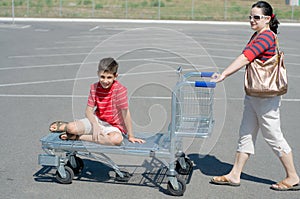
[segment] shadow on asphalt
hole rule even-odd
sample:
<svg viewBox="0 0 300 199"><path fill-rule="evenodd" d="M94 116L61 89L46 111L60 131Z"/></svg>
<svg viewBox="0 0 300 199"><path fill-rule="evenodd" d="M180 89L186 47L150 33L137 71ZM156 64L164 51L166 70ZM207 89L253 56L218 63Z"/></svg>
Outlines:
<svg viewBox="0 0 300 199"><path fill-rule="evenodd" d="M112 168L101 162L88 159L83 159L84 167L80 174L75 176L73 180L84 182L102 183L121 184L135 186L144 186L151 187L165 194L169 194L166 188L168 181L167 173L168 169L160 160L156 158L144 160L143 165L118 165L122 171L128 172L131 176L128 181L124 182L117 181L115 172ZM199 169L202 174L209 176L220 176L228 173L231 169L233 165L228 163L222 162L214 156L206 155L205 157L198 154L189 154L188 156L194 163L192 171L187 175L179 175L180 178L185 180L187 185L189 183L193 172ZM43 167L34 174L34 180L38 182L51 183L57 182L55 178L56 172L56 167ZM274 181L242 173L241 179L269 185L275 183Z"/></svg>
<svg viewBox="0 0 300 199"><path fill-rule="evenodd" d="M191 154L187 156L194 162L195 166L194 165L194 170L199 169L204 175L211 176L221 176L227 174L231 169L233 165L225 162L222 162L214 156L206 155L207 156L202 156L198 154ZM276 182L271 180L258 177L244 173L242 173L241 178L241 179L269 185L276 183Z"/></svg>
<svg viewBox="0 0 300 199"><path fill-rule="evenodd" d="M162 161L156 158L145 159L142 165L118 165L118 166L122 172L128 172L131 177L130 177L128 181L120 181L116 180L116 174L113 169L102 162L88 159L83 159L84 167L80 174L76 175L72 180L83 182L104 183L119 184L135 186L145 186L154 188L167 195L170 195L166 188L167 187L168 179L167 174L168 168L164 165ZM43 166L40 170L33 174L34 179L36 182L47 183L57 183L56 174L57 170L56 167ZM187 175L178 175L178 177L184 180L188 184L189 184L193 171L193 170Z"/></svg>

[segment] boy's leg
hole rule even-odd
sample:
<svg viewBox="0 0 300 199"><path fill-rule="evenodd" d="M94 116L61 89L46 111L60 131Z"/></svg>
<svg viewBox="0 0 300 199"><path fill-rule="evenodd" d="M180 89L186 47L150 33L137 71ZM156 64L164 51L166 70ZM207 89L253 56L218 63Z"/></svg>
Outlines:
<svg viewBox="0 0 300 199"><path fill-rule="evenodd" d="M85 125L80 121L74 121L72 122L63 122L59 124L57 122L51 123L53 124L49 127L50 131L59 131L63 132L66 131L68 133L77 135L81 135L85 133Z"/></svg>
<svg viewBox="0 0 300 199"><path fill-rule="evenodd" d="M88 126L88 122L85 120L81 120L86 127L86 132L89 132L89 134L85 133L84 135L81 135L79 139L82 140L86 141L95 142L99 144L106 145L121 145L121 144L123 140L123 135L121 131L117 128L110 125L101 121L99 121L99 124L102 128L102 132L98 132L98 141L93 140L92 133L92 127L90 126Z"/></svg>
<svg viewBox="0 0 300 199"><path fill-rule="evenodd" d="M106 134L104 133L99 133L98 135L98 139L97 143L99 144L106 145L113 145L111 146L117 145L115 146L121 145L122 141L123 141L123 137L121 133L119 132L111 132ZM92 135L82 135L78 138L81 140L86 141L95 142L92 137Z"/></svg>
<svg viewBox="0 0 300 199"><path fill-rule="evenodd" d="M67 132L71 134L80 135L82 135L86 133L86 128L83 122L79 120L77 121L71 122L67 124Z"/></svg>
<svg viewBox="0 0 300 199"><path fill-rule="evenodd" d="M92 127L88 119L86 118L80 120L63 124L59 126L59 130L65 130L66 128L67 133L76 135L80 135L77 139L85 141L95 142L92 137ZM103 132L99 132L98 135L98 141L95 143L106 145L121 145L121 144L123 140L123 136L121 132L118 128L109 125L105 126L100 125L103 127ZM55 126L51 125L50 128L57 129ZM62 137L62 139L66 139L66 135Z"/></svg>

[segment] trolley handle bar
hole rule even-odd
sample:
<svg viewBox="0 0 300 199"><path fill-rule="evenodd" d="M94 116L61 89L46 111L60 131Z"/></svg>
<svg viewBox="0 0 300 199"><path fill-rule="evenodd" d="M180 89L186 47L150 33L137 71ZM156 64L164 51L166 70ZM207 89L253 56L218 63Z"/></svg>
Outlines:
<svg viewBox="0 0 300 199"><path fill-rule="evenodd" d="M212 77L215 72L201 72L201 77Z"/></svg>
<svg viewBox="0 0 300 199"><path fill-rule="evenodd" d="M195 87L202 87L211 88L215 88L216 86L216 82L212 82L202 81L195 81Z"/></svg>
<svg viewBox="0 0 300 199"><path fill-rule="evenodd" d="M212 77L215 72L190 72L185 74L184 75L184 79L187 79L191 77Z"/></svg>

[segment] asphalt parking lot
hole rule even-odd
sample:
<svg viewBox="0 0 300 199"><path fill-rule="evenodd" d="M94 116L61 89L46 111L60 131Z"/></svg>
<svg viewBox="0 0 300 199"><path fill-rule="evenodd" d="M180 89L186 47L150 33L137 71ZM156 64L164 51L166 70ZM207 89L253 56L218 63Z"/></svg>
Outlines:
<svg viewBox="0 0 300 199"><path fill-rule="evenodd" d="M104 57L111 56L117 59L120 65L118 80L128 87L134 131L150 134L158 132L167 132L170 112L170 93L178 78L176 71L180 65L184 72L195 71L222 71L241 52L253 32L247 24L171 23L127 22L116 21L100 22L69 22L17 21L13 24L4 20L0 21L0 84L1 128L0 199L53 198L175 198L166 192L166 170L160 160L147 157L137 157L118 155L111 155L112 159L121 167L134 174L128 183L114 182L113 177L113 170L102 163L88 158L83 158L85 165L81 175L76 176L71 185L58 184L53 177L55 171L38 165L37 156L42 153L40 138L48 134L48 127L51 122L57 120L71 120L83 117L90 84L97 81L96 71L98 61ZM215 94L215 127L211 137L205 140L193 140L185 143L184 148L188 156L194 163L193 171L187 178L187 186L183 198L270 198L295 199L300 198L299 192L277 192L269 189L270 185L284 178L285 173L278 159L259 135L257 142L255 155L250 158L243 172L240 187L215 186L209 183L211 176L226 174L233 164L243 106L243 69L216 87ZM297 81L300 83L300 52L299 39L300 26L283 24L280 28L279 43L285 54L289 83L289 92L283 96L281 109L282 127L286 138L293 149L296 168L300 173L300 136L299 132L300 92Z"/></svg>

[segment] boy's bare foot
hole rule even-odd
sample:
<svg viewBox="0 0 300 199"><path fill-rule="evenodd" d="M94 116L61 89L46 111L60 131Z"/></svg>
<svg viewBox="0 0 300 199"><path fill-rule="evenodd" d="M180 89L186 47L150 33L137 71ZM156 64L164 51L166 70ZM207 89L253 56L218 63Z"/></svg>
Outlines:
<svg viewBox="0 0 300 199"><path fill-rule="evenodd" d="M68 133L63 133L58 137L62 140L79 140L79 135L76 135Z"/></svg>
<svg viewBox="0 0 300 199"><path fill-rule="evenodd" d="M49 130L54 133L59 133L68 131L67 130L67 124L69 123L62 121L56 121L52 123L51 123L49 127Z"/></svg>

